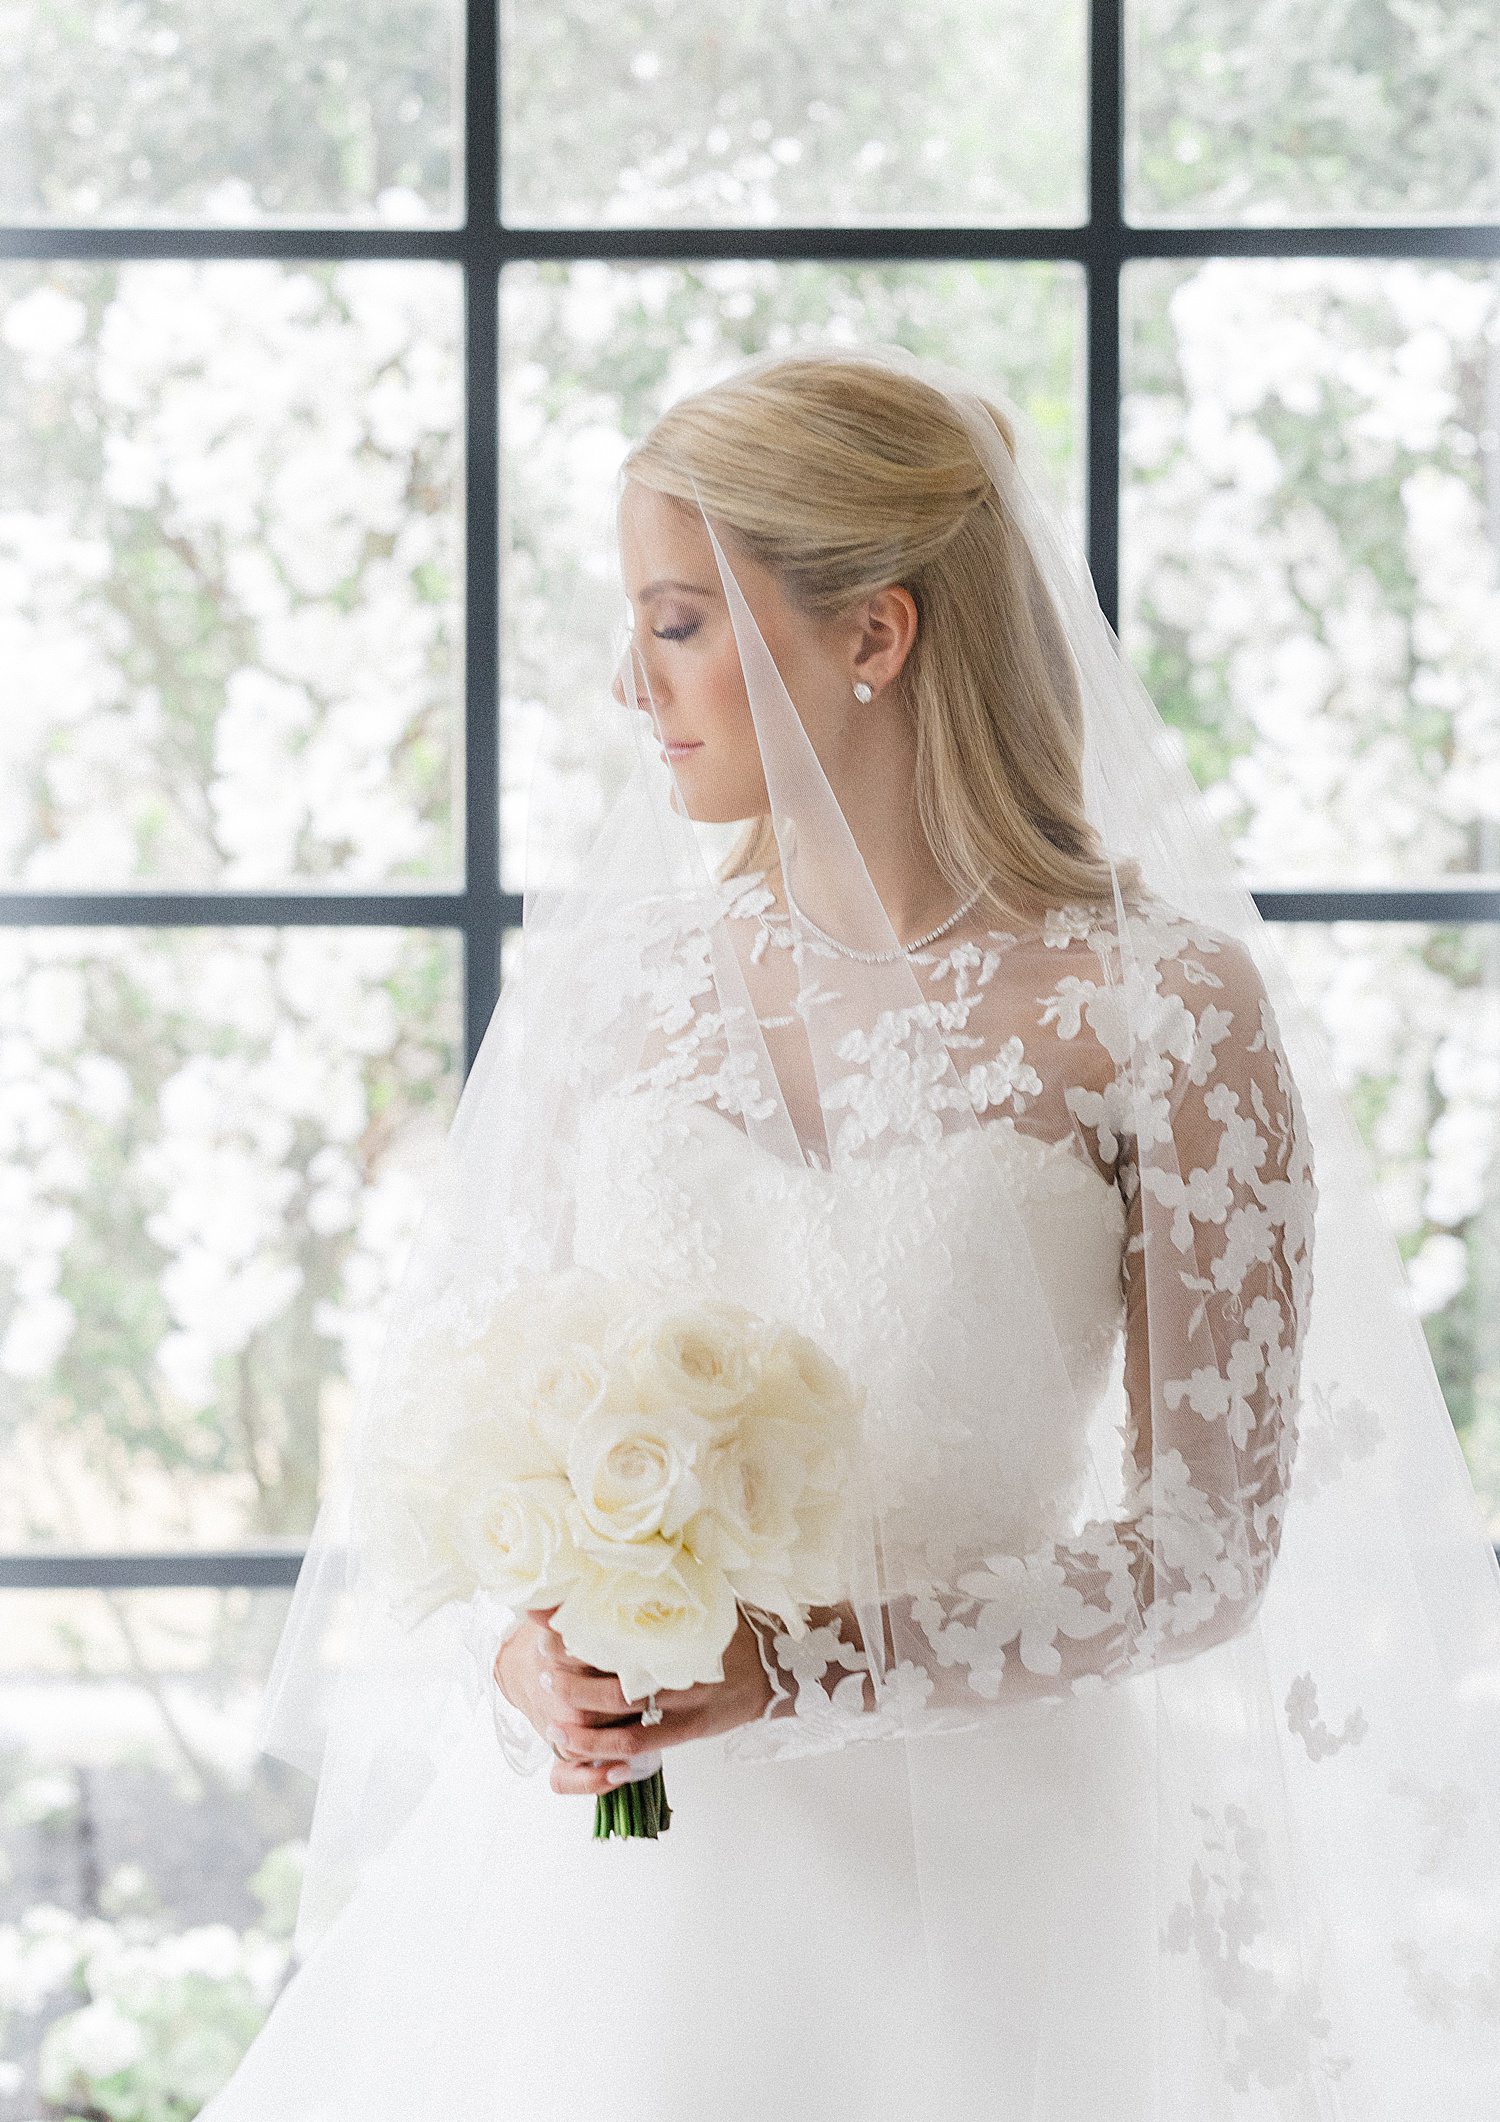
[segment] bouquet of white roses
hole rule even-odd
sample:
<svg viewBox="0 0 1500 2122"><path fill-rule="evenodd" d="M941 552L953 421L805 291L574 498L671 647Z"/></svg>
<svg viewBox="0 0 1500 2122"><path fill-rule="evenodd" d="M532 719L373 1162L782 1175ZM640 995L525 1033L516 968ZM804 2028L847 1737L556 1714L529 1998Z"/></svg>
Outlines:
<svg viewBox="0 0 1500 2122"><path fill-rule="evenodd" d="M477 1341L442 1353L427 1381L434 1395L432 1431L379 1452L372 1521L397 1587L396 1613L411 1625L445 1602L487 1590L515 1608L556 1606L552 1624L573 1656L618 1675L626 1700L724 1678L723 1653L738 1627L740 1600L776 1614L794 1636L805 1632L807 1606L839 1597L852 1450L863 1396L816 1341L716 1295L668 1295L630 1280L576 1267L523 1284L497 1305ZM598 1795L594 1834L656 1834L670 1820L660 1768L652 1778Z"/></svg>

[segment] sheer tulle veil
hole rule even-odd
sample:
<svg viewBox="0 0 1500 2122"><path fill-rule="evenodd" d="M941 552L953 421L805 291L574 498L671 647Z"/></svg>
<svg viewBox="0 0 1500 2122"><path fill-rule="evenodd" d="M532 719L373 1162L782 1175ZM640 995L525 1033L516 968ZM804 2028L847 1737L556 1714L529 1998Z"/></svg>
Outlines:
<svg viewBox="0 0 1500 2122"><path fill-rule="evenodd" d="M725 1774L763 1778L853 1744L902 1749L922 1910L924 1986L891 2002L892 2040L920 2044L935 2117L982 2113L997 2008L952 1885L975 1824L1001 1813L1020 1751L1055 1748L1074 1807L1109 1811L1112 1883L1081 1865L1061 1808L1047 1866L1052 1952L1082 1966L1102 1893L1139 1912L1133 1957L1101 1970L1096 2009L1128 2041L1152 2115L1401 2121L1500 2109L1500 1576L1369 1162L1308 997L1298 993L1184 759L1107 622L1033 424L993 381L893 348L814 343L754 360L675 407L679 502L701 520L731 626L768 794L762 865L690 815L690 776L659 752L644 658L615 643L638 754L574 875L560 882L533 848L519 951L464 1089L363 1401L318 1516L264 1697L258 1743L318 1779L297 1943L306 1954L391 1846L492 1694L490 1659L515 1610L457 1598L413 1621L392 1592L384 1498L468 1404L497 1305L588 1258L581 1200L618 1113L665 1157L693 1130L738 1129L770 1184L816 1184L835 1232L792 1321L860 1379L865 1394L836 1599L807 1634L755 1612L776 1700L725 1744ZM759 588L765 556L787 553L764 514L768 483L810 484L854 432L878 459L887 580L955 584L997 613L991 709L1067 739L1047 771L1079 799L1061 895L954 871L953 903L981 893L930 980L895 932L859 845L858 747L817 748ZM734 1300L754 1190L728 1188L677 1253L637 1263L663 1294ZM762 471L753 514L693 453L704 423L738 423L753 447L768 394L805 422L806 450ZM1119 1218L1116 1256L1081 1260L1038 1204L1093 1185ZM1075 1989L1006 2030L1043 2083L1064 2084ZM994 1204L959 1258L942 1256L945 1175L963 1165ZM1021 966L1041 969L1046 1033L1073 1079L1049 1080L1005 994ZM1092 1274L1119 1276L1119 1336L1085 1334L1080 1295ZM879 574L874 531L849 518L863 580ZM903 1300L944 1259L939 1313ZM920 623L940 626L943 606L919 586Z"/></svg>

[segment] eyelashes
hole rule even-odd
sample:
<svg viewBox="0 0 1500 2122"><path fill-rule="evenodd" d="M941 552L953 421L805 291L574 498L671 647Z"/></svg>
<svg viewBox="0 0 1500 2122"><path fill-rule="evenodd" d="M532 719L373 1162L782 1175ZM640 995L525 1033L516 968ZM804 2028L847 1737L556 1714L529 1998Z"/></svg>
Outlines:
<svg viewBox="0 0 1500 2122"><path fill-rule="evenodd" d="M653 629L653 638L679 641L688 637L697 630L697 622L667 629Z"/></svg>

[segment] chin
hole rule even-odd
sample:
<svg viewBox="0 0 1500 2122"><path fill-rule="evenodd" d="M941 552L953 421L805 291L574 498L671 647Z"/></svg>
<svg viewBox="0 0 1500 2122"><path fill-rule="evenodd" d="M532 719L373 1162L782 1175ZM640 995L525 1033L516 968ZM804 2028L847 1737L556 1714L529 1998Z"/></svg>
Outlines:
<svg viewBox="0 0 1500 2122"><path fill-rule="evenodd" d="M730 824L749 820L766 812L768 805L764 793L758 797L722 790L685 785L691 776L675 781L671 797L673 808L700 824Z"/></svg>

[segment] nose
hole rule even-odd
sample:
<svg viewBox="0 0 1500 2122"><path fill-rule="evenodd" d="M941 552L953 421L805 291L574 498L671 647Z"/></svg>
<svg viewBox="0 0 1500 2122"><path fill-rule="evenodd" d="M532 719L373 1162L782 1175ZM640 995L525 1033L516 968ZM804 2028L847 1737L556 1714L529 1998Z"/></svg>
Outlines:
<svg viewBox="0 0 1500 2122"><path fill-rule="evenodd" d="M619 659L611 689L614 696L621 705L633 705L650 714L652 710L652 700L644 675L643 667L638 663L635 672L635 699L631 698L626 686L624 674L628 666L632 652L628 647Z"/></svg>

